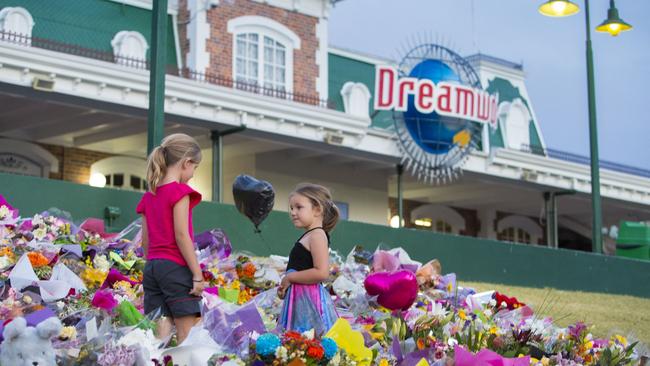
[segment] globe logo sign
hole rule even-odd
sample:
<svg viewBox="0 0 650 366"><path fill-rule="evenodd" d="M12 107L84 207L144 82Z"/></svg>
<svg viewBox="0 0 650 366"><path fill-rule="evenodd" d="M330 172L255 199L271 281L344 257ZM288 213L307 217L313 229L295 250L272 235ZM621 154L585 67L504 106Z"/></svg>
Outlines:
<svg viewBox="0 0 650 366"><path fill-rule="evenodd" d="M398 67L390 66L377 66L375 80L375 93L374 104L375 110L391 110L399 147L403 155L403 161L412 174L426 181L438 183L453 179L459 172L462 165L470 151L478 145L482 129L485 124L496 128L497 118L498 95L492 95L483 90L477 74L469 63L463 58L447 48L433 44L426 44L414 48L406 55Z"/></svg>
<svg viewBox="0 0 650 366"><path fill-rule="evenodd" d="M408 109L404 113L404 121L409 132L416 143L424 150L429 153L436 154L446 153L453 147L453 138L465 129L467 121L451 117L440 116L438 113L434 112L428 114L419 112L415 106L415 96L409 96ZM436 84L442 81L454 81L460 83L461 81L458 75L448 66L438 60L424 60L415 66L408 75L417 79L427 79L432 81Z"/></svg>

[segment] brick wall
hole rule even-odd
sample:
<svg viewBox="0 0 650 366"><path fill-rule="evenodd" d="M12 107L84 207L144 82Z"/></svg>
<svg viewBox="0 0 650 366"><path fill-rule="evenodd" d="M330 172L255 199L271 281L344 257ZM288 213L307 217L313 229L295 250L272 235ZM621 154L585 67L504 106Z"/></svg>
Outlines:
<svg viewBox="0 0 650 366"><path fill-rule="evenodd" d="M316 80L319 74L319 70L316 61L316 53L319 43L316 33L316 26L318 22L318 18L248 0L221 1L218 7L208 10L208 21L211 27L211 35L207 43L207 48L210 55L210 65L208 71L223 77L232 79L233 36L227 30L227 24L229 20L242 16L253 15L265 17L275 20L292 30L301 40L301 48L293 52L293 92L307 96L317 98Z"/></svg>
<svg viewBox="0 0 650 366"><path fill-rule="evenodd" d="M95 162L114 155L105 153L69 147L65 147L56 145L38 144L42 147L54 155L59 161L59 173L50 173L50 178L69 181L82 184L88 184L90 173L90 167Z"/></svg>

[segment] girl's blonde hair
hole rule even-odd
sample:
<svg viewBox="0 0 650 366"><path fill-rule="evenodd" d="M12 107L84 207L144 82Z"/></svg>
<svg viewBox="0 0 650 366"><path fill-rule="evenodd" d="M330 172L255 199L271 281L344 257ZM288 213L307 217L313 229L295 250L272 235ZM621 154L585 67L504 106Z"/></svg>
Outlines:
<svg viewBox="0 0 650 366"><path fill-rule="evenodd" d="M298 194L308 198L314 207L321 207L323 214L323 229L329 233L334 228L338 221L340 215L338 207L334 203L329 189L320 185L308 183L301 183L291 192L290 196Z"/></svg>
<svg viewBox="0 0 650 366"><path fill-rule="evenodd" d="M190 136L180 133L176 133L168 136L163 139L160 145L155 148L150 154L147 160L147 177L148 189L155 194L156 188L165 175L169 166L173 165L184 159L188 159L192 162L198 164L202 158L200 147L196 140Z"/></svg>

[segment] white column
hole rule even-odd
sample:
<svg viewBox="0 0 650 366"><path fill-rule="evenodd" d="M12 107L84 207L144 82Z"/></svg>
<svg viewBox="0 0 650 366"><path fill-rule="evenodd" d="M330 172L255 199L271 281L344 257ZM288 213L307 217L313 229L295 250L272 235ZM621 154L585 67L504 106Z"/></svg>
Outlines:
<svg viewBox="0 0 650 366"><path fill-rule="evenodd" d="M328 28L329 0L324 5L323 15L320 19L316 27L316 35L319 43L319 47L316 51L316 62L318 66L319 74L316 81L316 87L320 99L328 99Z"/></svg>
<svg viewBox="0 0 650 366"><path fill-rule="evenodd" d="M497 233L495 229L496 211L495 209L484 209L478 211L478 217L481 225L479 233L479 237L497 240Z"/></svg>
<svg viewBox="0 0 650 366"><path fill-rule="evenodd" d="M189 44L190 48L188 53L186 63L187 67L195 71L202 73L206 72L210 62L210 56L207 50L207 41L210 36L210 26L207 19L207 10L216 2L208 0L188 0L188 4L189 16L191 20L187 27L187 36L189 39Z"/></svg>

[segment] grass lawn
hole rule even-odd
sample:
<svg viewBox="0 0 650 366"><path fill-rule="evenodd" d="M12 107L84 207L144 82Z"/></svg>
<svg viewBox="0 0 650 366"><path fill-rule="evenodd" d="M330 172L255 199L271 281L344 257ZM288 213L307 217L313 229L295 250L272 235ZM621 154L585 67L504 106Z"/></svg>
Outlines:
<svg viewBox="0 0 650 366"><path fill-rule="evenodd" d="M614 332L626 336L630 339L636 339L650 347L650 299L629 296L575 291L568 291L549 288L531 288L497 284L474 282L460 282L460 286L473 288L478 292L493 290L499 291L507 296L514 296L520 301L532 307L536 314L546 316L551 316L557 325L563 327L581 320L590 325L595 325L591 332L597 337L607 337Z"/></svg>

